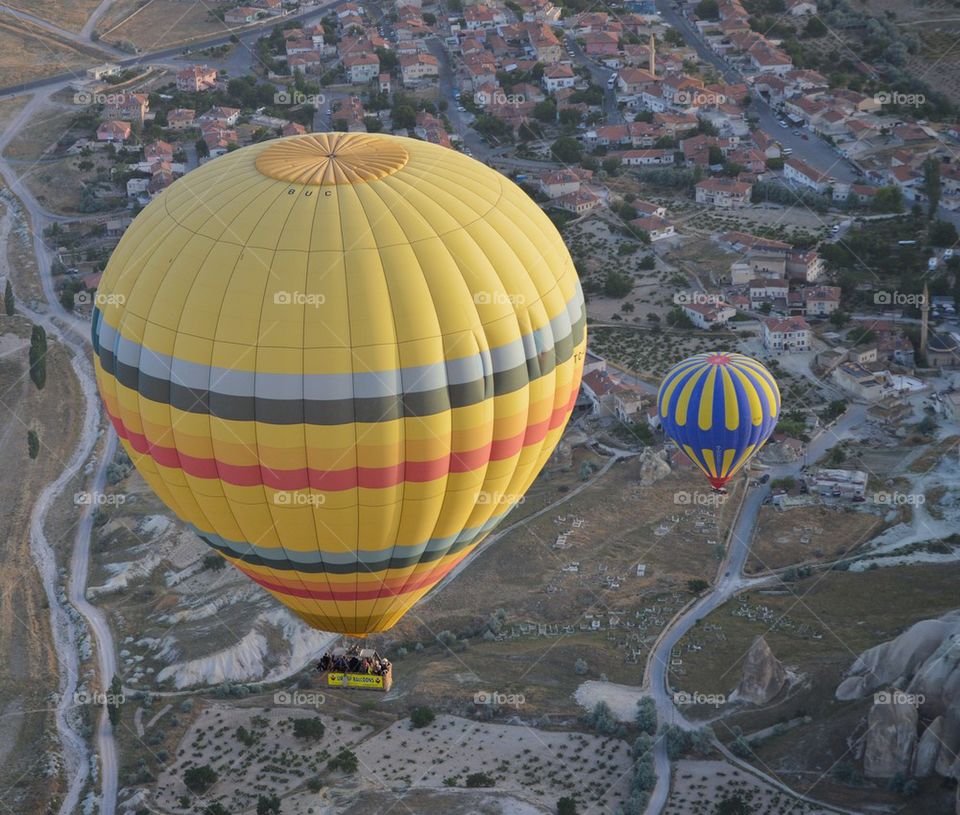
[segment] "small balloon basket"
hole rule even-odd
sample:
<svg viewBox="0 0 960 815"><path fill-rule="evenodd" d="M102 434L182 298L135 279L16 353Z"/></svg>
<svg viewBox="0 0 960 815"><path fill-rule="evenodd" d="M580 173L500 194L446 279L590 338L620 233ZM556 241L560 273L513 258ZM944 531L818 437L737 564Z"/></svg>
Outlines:
<svg viewBox="0 0 960 815"><path fill-rule="evenodd" d="M340 646L323 655L316 669L325 677L327 687L378 691L387 692L392 686L392 665L389 660L382 657L373 649L354 645Z"/></svg>

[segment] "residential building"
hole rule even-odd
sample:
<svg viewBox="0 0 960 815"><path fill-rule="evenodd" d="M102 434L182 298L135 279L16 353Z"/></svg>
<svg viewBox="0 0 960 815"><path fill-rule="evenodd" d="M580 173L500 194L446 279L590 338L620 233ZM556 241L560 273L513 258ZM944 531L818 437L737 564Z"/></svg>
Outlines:
<svg viewBox="0 0 960 815"><path fill-rule="evenodd" d="M403 83L407 86L419 84L429 78L433 78L439 76L439 62L435 56L423 53L415 55L407 55L400 58L401 75Z"/></svg>
<svg viewBox="0 0 960 815"><path fill-rule="evenodd" d="M867 475L864 471L823 468L817 468L807 475L807 482L809 491L821 495L832 495L836 497L864 497L867 485Z"/></svg>
<svg viewBox="0 0 960 815"><path fill-rule="evenodd" d="M374 53L359 53L357 54L348 54L343 58L342 63L352 84L366 84L380 75L380 64L379 57Z"/></svg>
<svg viewBox="0 0 960 815"><path fill-rule="evenodd" d="M630 226L636 229L641 230L647 234L652 242L675 236L675 230L674 226L662 217L654 216L645 216L630 221Z"/></svg>
<svg viewBox="0 0 960 815"><path fill-rule="evenodd" d="M806 351L810 349L810 327L802 317L789 317L787 318L768 318L763 321L763 343L766 350L781 353L789 353Z"/></svg>
<svg viewBox="0 0 960 815"><path fill-rule="evenodd" d="M97 140L106 142L122 144L130 138L132 130L130 122L114 120L108 120L100 125L97 130Z"/></svg>
<svg viewBox="0 0 960 815"><path fill-rule="evenodd" d="M775 303L778 299L786 303L789 292L789 283L784 279L755 278L749 282L749 296L751 309L756 309L765 303Z"/></svg>
<svg viewBox="0 0 960 815"><path fill-rule="evenodd" d="M736 313L736 309L722 301L713 304L705 303L685 303L680 305L683 311L697 327L704 329L710 329L716 326L725 325Z"/></svg>
<svg viewBox="0 0 960 815"><path fill-rule="evenodd" d="M784 164L784 175L787 180L795 184L812 189L816 192L822 194L826 192L833 181L830 176L811 167L800 159L790 158Z"/></svg>
<svg viewBox="0 0 960 815"><path fill-rule="evenodd" d="M843 389L857 398L870 402L879 400L883 394L883 384L880 377L857 362L847 361L836 366L831 373L831 378Z"/></svg>
<svg viewBox="0 0 960 815"><path fill-rule="evenodd" d="M823 317L828 316L840 308L841 292L840 287L832 286L819 286L803 289L806 316L818 316Z"/></svg>
<svg viewBox="0 0 960 815"><path fill-rule="evenodd" d="M196 93L216 88L218 74L217 69L204 65L194 65L179 71L176 76L177 90L181 92Z"/></svg>
<svg viewBox="0 0 960 815"><path fill-rule="evenodd" d="M752 184L726 178L717 177L705 179L695 185L696 202L724 208L739 208L749 205L751 200Z"/></svg>
<svg viewBox="0 0 960 815"><path fill-rule="evenodd" d="M224 16L224 22L230 25L241 25L251 23L257 20L259 15L264 12L260 9L244 6L227 10Z"/></svg>
<svg viewBox="0 0 960 815"><path fill-rule="evenodd" d="M572 68L568 65L558 63L547 67L544 71L543 78L543 82L544 86L548 92L552 93L562 88L573 87L575 80L575 76Z"/></svg>
<svg viewBox="0 0 960 815"><path fill-rule="evenodd" d="M539 188L548 198L553 199L566 195L578 192L581 186L581 179L577 172L567 169L551 171L542 173L539 178Z"/></svg>
<svg viewBox="0 0 960 815"><path fill-rule="evenodd" d="M107 120L120 120L142 125L149 110L149 100L146 94L138 93L123 92L115 94L111 94L108 102L103 109L103 117Z"/></svg>
<svg viewBox="0 0 960 815"><path fill-rule="evenodd" d="M194 109L188 109L179 108L168 111L167 115L167 128L178 131L191 128L194 124L196 113Z"/></svg>

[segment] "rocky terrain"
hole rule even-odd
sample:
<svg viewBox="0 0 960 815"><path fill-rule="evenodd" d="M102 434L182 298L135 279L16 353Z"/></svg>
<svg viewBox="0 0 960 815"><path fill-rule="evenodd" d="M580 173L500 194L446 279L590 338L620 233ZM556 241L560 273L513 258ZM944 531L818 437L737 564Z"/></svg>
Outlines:
<svg viewBox="0 0 960 815"><path fill-rule="evenodd" d="M936 619L920 621L895 638L866 651L858 657L836 690L837 700L855 700L873 694L874 700L868 716L864 747L864 770L867 777L881 778L904 777L923 778L935 775L960 780L960 613L959 609Z"/></svg>

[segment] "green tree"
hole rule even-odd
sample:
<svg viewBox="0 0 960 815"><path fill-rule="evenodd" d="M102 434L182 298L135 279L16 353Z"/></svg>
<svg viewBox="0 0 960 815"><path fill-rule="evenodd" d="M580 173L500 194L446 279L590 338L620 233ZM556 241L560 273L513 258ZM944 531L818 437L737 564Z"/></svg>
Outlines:
<svg viewBox="0 0 960 815"><path fill-rule="evenodd" d="M108 717L111 724L114 728L118 726L120 722L121 712L121 706L123 699L123 690L121 681L118 675L114 675L110 685L110 691L107 706Z"/></svg>
<svg viewBox="0 0 960 815"><path fill-rule="evenodd" d="M15 298L13 288L10 280L8 278L5 283L4 298L4 309L7 316L13 316L15 312Z"/></svg>
<svg viewBox="0 0 960 815"><path fill-rule="evenodd" d="M324 736L325 730L323 722L318 716L314 718L298 718L293 720L293 733L296 738L318 741Z"/></svg>
<svg viewBox="0 0 960 815"><path fill-rule="evenodd" d="M210 766L205 764L192 767L186 770L183 779L184 783L188 789L197 794L203 794L213 786L218 779L218 775Z"/></svg>
<svg viewBox="0 0 960 815"><path fill-rule="evenodd" d="M695 13L698 18L706 20L719 20L719 9L717 0L701 0L695 8Z"/></svg>
<svg viewBox="0 0 960 815"><path fill-rule="evenodd" d="M556 159L567 164L574 164L580 161L582 154L582 147L576 139L564 136L556 140L551 147L551 152Z"/></svg>
<svg viewBox="0 0 960 815"><path fill-rule="evenodd" d="M256 809L257 815L279 815L281 804L279 797L275 794L266 795L260 794L258 797L257 807Z"/></svg>
<svg viewBox="0 0 960 815"><path fill-rule="evenodd" d="M431 708L424 706L419 706L412 710L410 715L411 727L419 729L429 725L435 720L435 715Z"/></svg>
<svg viewBox="0 0 960 815"><path fill-rule="evenodd" d="M872 208L875 212L886 213L899 213L903 211L903 199L901 190L895 186L886 186L877 190L872 203Z"/></svg>
<svg viewBox="0 0 960 815"><path fill-rule="evenodd" d="M541 122L554 122L557 118L557 107L555 102L550 98L536 104L533 110L534 117Z"/></svg>
<svg viewBox="0 0 960 815"><path fill-rule="evenodd" d="M803 34L804 38L819 38L825 36L828 32L828 28L818 16L811 16L804 27Z"/></svg>
<svg viewBox="0 0 960 815"><path fill-rule="evenodd" d="M693 594L697 595L701 594L709 588L709 583L705 580L701 578L696 578L687 581L687 589Z"/></svg>
<svg viewBox="0 0 960 815"><path fill-rule="evenodd" d="M750 815L755 811L738 793L723 798L718 804L715 811L716 815Z"/></svg>
<svg viewBox="0 0 960 815"><path fill-rule="evenodd" d="M952 222L940 220L935 220L931 224L928 230L928 239L930 244L939 247L947 247L952 246L960 240L956 226Z"/></svg>
<svg viewBox="0 0 960 815"><path fill-rule="evenodd" d="M556 815L578 815L578 813L575 799L570 797L562 797L557 801L556 810Z"/></svg>
<svg viewBox="0 0 960 815"><path fill-rule="evenodd" d="M642 734L655 735L658 725L658 720L655 702L651 697L644 697L637 702L637 711L635 717L635 724Z"/></svg>
<svg viewBox="0 0 960 815"><path fill-rule="evenodd" d="M928 201L928 209L927 213L929 218L933 219L938 209L941 196L942 188L940 169L940 162L938 158L930 157L923 163L923 189Z"/></svg>
<svg viewBox="0 0 960 815"><path fill-rule="evenodd" d="M359 762L356 755L351 750L344 748L335 756L328 761L328 768L335 771L339 770L351 775L356 772L359 766Z"/></svg>
<svg viewBox="0 0 960 815"><path fill-rule="evenodd" d="M47 343L45 330L42 326L34 325L32 329L29 353L29 363L30 377L38 389L43 389L46 379L46 363Z"/></svg>
<svg viewBox="0 0 960 815"><path fill-rule="evenodd" d="M611 298L622 298L628 295L633 289L634 282L630 275L621 272L615 269L609 269L606 276L603 289L604 295Z"/></svg>
<svg viewBox="0 0 960 815"><path fill-rule="evenodd" d="M209 156L210 154L209 146L207 144L204 138L198 138L195 144L196 151L199 158L204 158Z"/></svg>
<svg viewBox="0 0 960 815"><path fill-rule="evenodd" d="M28 454L31 459L36 459L38 456L40 447L38 435L34 430L29 430L27 434Z"/></svg>
<svg viewBox="0 0 960 815"><path fill-rule="evenodd" d="M486 788L495 786L495 779L486 773L480 772L468 774L464 785L469 788Z"/></svg>

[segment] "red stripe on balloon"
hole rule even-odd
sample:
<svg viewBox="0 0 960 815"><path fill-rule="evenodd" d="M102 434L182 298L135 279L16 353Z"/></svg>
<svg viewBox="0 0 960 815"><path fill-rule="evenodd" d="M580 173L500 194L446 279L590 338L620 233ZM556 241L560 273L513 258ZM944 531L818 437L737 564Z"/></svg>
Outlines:
<svg viewBox="0 0 960 815"><path fill-rule="evenodd" d="M390 587L384 584L372 589L359 591L353 588L343 591L332 591L328 589L307 589L302 585L288 585L268 580L254 572L242 568L242 560L234 563L249 577L268 590L289 596L324 601L335 601L372 600L405 595L423 588L431 587L439 581L474 548L470 547L441 568L432 570L423 577L413 581L405 582L397 588Z"/></svg>
<svg viewBox="0 0 960 815"><path fill-rule="evenodd" d="M428 461L408 461L381 468L356 467L328 471L306 468L287 470L272 469L261 465L233 465L211 458L195 457L171 447L153 444L145 435L129 430L120 418L107 411L119 437L126 440L137 453L148 455L160 466L179 469L192 476L207 479L219 479L234 486L265 486L278 490L314 489L324 491L339 491L357 488L380 489L395 486L403 482L420 483L437 480L449 474L476 471L491 461L503 460L518 454L524 447L541 442L549 432L565 422L575 403L578 394L574 390L566 404L554 410L547 419L527 427L525 431L507 439L496 440L481 447Z"/></svg>

